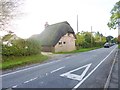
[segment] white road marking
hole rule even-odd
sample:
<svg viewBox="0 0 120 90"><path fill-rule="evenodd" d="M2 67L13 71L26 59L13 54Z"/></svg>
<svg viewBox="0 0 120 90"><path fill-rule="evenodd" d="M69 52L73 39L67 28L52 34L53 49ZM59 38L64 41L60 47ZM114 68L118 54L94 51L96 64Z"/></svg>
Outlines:
<svg viewBox="0 0 120 90"><path fill-rule="evenodd" d="M16 85L14 86L12 86L12 88L16 88L18 86Z"/></svg>
<svg viewBox="0 0 120 90"><path fill-rule="evenodd" d="M66 59L72 58L70 57L66 57Z"/></svg>
<svg viewBox="0 0 120 90"><path fill-rule="evenodd" d="M85 65L76 69L70 71L66 73L60 75L60 76L69 78L70 79L81 81L90 67L92 63ZM84 68L85 68L85 69L81 75L71 74L71 73L81 69Z"/></svg>
<svg viewBox="0 0 120 90"><path fill-rule="evenodd" d="M48 74L49 73L46 73L46 77Z"/></svg>
<svg viewBox="0 0 120 90"><path fill-rule="evenodd" d="M27 83L32 81L38 78L36 77L34 78L24 82L25 83Z"/></svg>
<svg viewBox="0 0 120 90"><path fill-rule="evenodd" d="M51 73L53 73L62 69L66 67L64 66L65 67L61 67L57 69L50 72Z"/></svg>
<svg viewBox="0 0 120 90"><path fill-rule="evenodd" d="M113 52L116 48L117 46L104 58L92 71L85 77L75 86L74 87L72 90L76 90L88 77L101 65Z"/></svg>
<svg viewBox="0 0 120 90"><path fill-rule="evenodd" d="M31 67L24 69L13 72L1 75L0 74L0 78L6 76L14 74L20 72L28 70L42 66L54 63L61 61L62 60L58 60L56 61L55 61L43 64Z"/></svg>

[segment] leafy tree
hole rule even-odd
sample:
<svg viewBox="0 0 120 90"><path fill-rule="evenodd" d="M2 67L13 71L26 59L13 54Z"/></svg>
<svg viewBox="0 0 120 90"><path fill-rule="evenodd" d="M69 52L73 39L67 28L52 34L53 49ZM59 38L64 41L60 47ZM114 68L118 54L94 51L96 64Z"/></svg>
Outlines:
<svg viewBox="0 0 120 90"><path fill-rule="evenodd" d="M107 42L111 42L111 41L113 38L113 36L107 36L106 39Z"/></svg>
<svg viewBox="0 0 120 90"><path fill-rule="evenodd" d="M96 42L100 41L100 38L101 36L99 32L97 32L96 34L95 32L95 37L94 37Z"/></svg>
<svg viewBox="0 0 120 90"><path fill-rule="evenodd" d="M88 43L89 43L93 44L94 42L94 38L91 32L84 32L85 37L85 41ZM92 41L92 42L91 43L91 41Z"/></svg>
<svg viewBox="0 0 120 90"><path fill-rule="evenodd" d="M104 36L102 36L101 40L103 44L106 42L106 37Z"/></svg>
<svg viewBox="0 0 120 90"><path fill-rule="evenodd" d="M77 40L76 38L76 44L78 49L80 48L78 47L83 47L83 44L85 41L84 35L81 33L77 33L76 36Z"/></svg>
<svg viewBox="0 0 120 90"><path fill-rule="evenodd" d="M116 28L120 22L119 20L120 18L120 1L118 1L114 6L112 10L111 11L110 23L109 21L108 24L107 24L110 29L112 29L110 28L116 29Z"/></svg>
<svg viewBox="0 0 120 90"><path fill-rule="evenodd" d="M95 37L95 42L106 42L106 38L104 37L102 33L97 32L97 34L96 32L94 39Z"/></svg>
<svg viewBox="0 0 120 90"><path fill-rule="evenodd" d="M21 14L19 10L18 12L18 8L22 3L23 5L23 0L0 0L0 29L1 27L0 31L5 31L10 32L7 30L6 29L10 22L10 20L17 16Z"/></svg>
<svg viewBox="0 0 120 90"><path fill-rule="evenodd" d="M91 32L86 32L82 31L80 34L80 32L76 34L77 40L76 38L76 43L77 49L82 48L96 47L100 47L103 46L103 45L106 41L106 37L101 34L102 33L96 32L94 36Z"/></svg>
<svg viewBox="0 0 120 90"><path fill-rule="evenodd" d="M76 34L77 39L76 40L77 49L78 49L82 47L82 48L87 48L93 46L94 43L94 38L91 32L84 32L82 31L81 33L80 32ZM92 39L92 40L91 40ZM91 42L92 41L92 42Z"/></svg>

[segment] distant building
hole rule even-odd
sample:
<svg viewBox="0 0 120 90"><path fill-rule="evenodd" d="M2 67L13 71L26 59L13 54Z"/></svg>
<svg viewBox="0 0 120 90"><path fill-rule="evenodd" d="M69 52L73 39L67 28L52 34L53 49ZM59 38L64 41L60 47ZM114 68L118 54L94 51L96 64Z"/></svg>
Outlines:
<svg viewBox="0 0 120 90"><path fill-rule="evenodd" d="M12 41L20 39L16 34L8 34L6 35L2 38L3 45L4 44L5 45L12 46Z"/></svg>
<svg viewBox="0 0 120 90"><path fill-rule="evenodd" d="M49 52L63 52L72 51L76 49L75 42L76 39L74 31L70 25L67 21L63 22L62 22L47 26L44 31L40 34L36 35L35 35L31 38L35 38L40 41L40 42L42 46L42 51Z"/></svg>

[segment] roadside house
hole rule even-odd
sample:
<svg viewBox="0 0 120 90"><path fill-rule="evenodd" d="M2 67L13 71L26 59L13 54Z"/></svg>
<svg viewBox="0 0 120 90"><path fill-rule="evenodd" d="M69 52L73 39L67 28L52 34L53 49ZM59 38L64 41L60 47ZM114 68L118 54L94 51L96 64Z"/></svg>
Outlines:
<svg viewBox="0 0 120 90"><path fill-rule="evenodd" d="M12 41L20 39L16 34L8 34L6 35L2 38L3 45L4 44L5 45L12 46Z"/></svg>
<svg viewBox="0 0 120 90"><path fill-rule="evenodd" d="M38 34L31 37L34 38L35 38L40 41L41 45L41 47L42 51L49 52L65 52L72 51L76 49L75 42L76 39L74 31L70 25L67 21L63 22L62 22L47 26L44 31L40 34Z"/></svg>

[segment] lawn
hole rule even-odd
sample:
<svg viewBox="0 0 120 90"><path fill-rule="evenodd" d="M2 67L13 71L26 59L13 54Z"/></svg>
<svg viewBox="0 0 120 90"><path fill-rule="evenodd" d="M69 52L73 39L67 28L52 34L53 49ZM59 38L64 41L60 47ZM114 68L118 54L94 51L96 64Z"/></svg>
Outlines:
<svg viewBox="0 0 120 90"><path fill-rule="evenodd" d="M100 48L102 47L93 47L91 48L80 48L80 49L69 52L59 52L54 54L69 54L73 53L84 52L96 49Z"/></svg>
<svg viewBox="0 0 120 90"><path fill-rule="evenodd" d="M2 68L2 70L9 69L11 69L17 67L23 66L35 63L40 63L48 59L48 57L40 54L38 55L27 56L15 57L5 57L4 55L3 59L1 64L0 62L0 68Z"/></svg>

